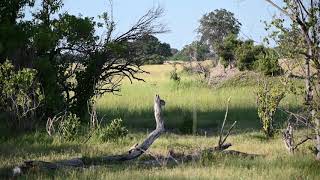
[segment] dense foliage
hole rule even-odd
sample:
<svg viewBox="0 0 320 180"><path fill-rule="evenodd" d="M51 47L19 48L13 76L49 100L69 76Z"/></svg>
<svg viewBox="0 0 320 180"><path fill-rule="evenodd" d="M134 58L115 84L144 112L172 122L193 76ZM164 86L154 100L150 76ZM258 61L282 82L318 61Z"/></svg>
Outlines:
<svg viewBox="0 0 320 180"><path fill-rule="evenodd" d="M205 60L211 56L209 46L199 41L195 41L190 44L183 47L183 49L175 54L171 59L177 61L201 61Z"/></svg>
<svg viewBox="0 0 320 180"><path fill-rule="evenodd" d="M127 136L128 132L128 130L124 127L121 119L113 119L110 124L105 127L101 127L96 133L97 133L98 137L102 142L113 141L118 140Z"/></svg>
<svg viewBox="0 0 320 180"><path fill-rule="evenodd" d="M0 110L5 113L8 117L8 123L9 127L23 129L27 128L28 129L32 128L35 123L37 119L37 111L41 104L43 99L43 95L41 90L40 85L36 78L36 70L27 68L15 71L14 66L8 61L6 61L2 64L0 64L0 91L1 95L0 100Z"/></svg>
<svg viewBox="0 0 320 180"><path fill-rule="evenodd" d="M255 46L253 41L252 40L248 40L243 42L242 42L240 46L237 48L235 53L237 58L237 67L241 70L253 70L254 68L253 66L255 61L257 61L258 57L259 54L263 52L264 48L263 46Z"/></svg>
<svg viewBox="0 0 320 180"><path fill-rule="evenodd" d="M88 113L87 103L94 97L110 92L114 93L120 91L120 83L124 78L140 80L136 74L145 72L139 67L151 58L145 58L150 55L158 61L163 61L163 57L167 57L171 55L171 50L169 44L161 43L151 35L166 32L165 27L157 20L162 16L163 12L162 8L151 9L141 18L129 30L122 34L118 35L114 34L115 24L110 13L105 13L101 15L99 21L95 21L93 17L77 16L64 12L59 12L63 6L63 0L41 0L37 8L32 8L34 2L25 0L23 1L6 1L0 2L0 61L6 59L10 59L16 71L21 69L22 77L26 74L31 74L37 77L42 88L44 96L44 103L41 109L43 114L48 117L53 116L58 113L65 110L77 115L82 121L86 121ZM28 5L33 11L32 16L30 20L24 19L24 10ZM97 29L101 29L106 33L99 35ZM24 67L32 68L25 73Z"/></svg>
<svg viewBox="0 0 320 180"><path fill-rule="evenodd" d="M273 49L271 49L265 48L258 56L258 58L256 62L254 64L254 69L265 74L265 75L269 75L273 76L276 75L280 75L283 71L279 64L278 59L279 61L280 57L277 52Z"/></svg>
<svg viewBox="0 0 320 180"><path fill-rule="evenodd" d="M67 112L63 117L59 123L58 126L58 131L57 133L58 137L59 137L66 141L72 141L76 139L80 132L80 121L79 117L76 116L76 114L73 114L69 112Z"/></svg>
<svg viewBox="0 0 320 180"><path fill-rule="evenodd" d="M260 119L262 125L262 129L264 133L267 137L273 137L275 132L274 125L274 117L278 107L281 101L285 96L285 89L282 84L273 84L270 82L264 82L264 84L260 85L260 86L257 93L258 115Z"/></svg>
<svg viewBox="0 0 320 180"><path fill-rule="evenodd" d="M135 43L140 44L138 45L142 47L142 51L144 58L143 62L144 62L147 64L161 64L170 57L172 56L171 48L169 44L165 43L161 43L157 38L151 35L147 35L137 40Z"/></svg>
<svg viewBox="0 0 320 180"><path fill-rule="evenodd" d="M243 40L238 39L236 35L232 34L226 37L223 41L223 43L218 46L217 50L217 54L220 58L220 62L224 67L228 67L228 66L232 67L237 66L241 71L246 70L253 70L261 72L267 75L277 75L281 74L282 70L279 65L278 61L280 57L276 51L272 48L268 48L262 45L255 45L252 40L241 41Z"/></svg>
<svg viewBox="0 0 320 180"><path fill-rule="evenodd" d="M229 65L234 64L236 60L236 56L235 54L236 50L239 46L240 41L237 39L237 35L233 34L229 34L223 41L222 43L218 45L217 51L217 55L220 57L220 61L223 66L226 67Z"/></svg>
<svg viewBox="0 0 320 180"><path fill-rule="evenodd" d="M233 13L228 11L224 9L218 9L214 11L206 14L200 19L200 25L198 29L198 32L201 37L201 41L208 45L214 49L216 49L221 42L230 34L234 34L237 35L240 31L241 23L235 18Z"/></svg>

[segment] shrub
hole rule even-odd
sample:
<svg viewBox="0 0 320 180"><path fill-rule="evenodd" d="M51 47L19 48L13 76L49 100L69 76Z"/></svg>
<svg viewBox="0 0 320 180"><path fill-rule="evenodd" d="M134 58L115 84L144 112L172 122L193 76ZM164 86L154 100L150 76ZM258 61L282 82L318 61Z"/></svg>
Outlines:
<svg viewBox="0 0 320 180"><path fill-rule="evenodd" d="M266 75L278 75L282 73L282 70L278 63L278 61L279 57L275 51L271 49L267 49L264 53L260 53L258 56L258 60L256 61L254 65L256 70L262 72Z"/></svg>
<svg viewBox="0 0 320 180"><path fill-rule="evenodd" d="M243 42L236 50L236 53L235 53L237 61L236 64L239 69L239 70L243 71L244 70L252 70L253 68L253 63L254 63L256 59L255 54L256 56L255 49L253 41L248 40L248 41Z"/></svg>
<svg viewBox="0 0 320 180"><path fill-rule="evenodd" d="M179 83L181 79L178 74L177 71L177 69L176 64L173 64L173 68L174 68L170 73L170 79L174 81L175 82Z"/></svg>
<svg viewBox="0 0 320 180"><path fill-rule="evenodd" d="M103 141L103 142L112 141L116 141L127 136L128 132L128 130L123 126L122 121L121 119L114 119L107 127L103 128L96 132L98 132L99 139Z"/></svg>
<svg viewBox="0 0 320 180"><path fill-rule="evenodd" d="M231 64L231 63L235 61L235 52L240 42L241 41L237 40L237 35L231 34L224 39L222 44L218 46L217 51L217 55L220 57L220 61L223 66L226 67Z"/></svg>
<svg viewBox="0 0 320 180"><path fill-rule="evenodd" d="M69 112L65 114L65 115L61 120L59 124L59 126L58 135L65 140L70 141L75 140L80 131L81 124L80 123L80 118L75 115L77 114L73 114Z"/></svg>
<svg viewBox="0 0 320 180"><path fill-rule="evenodd" d="M43 106L42 108L46 116L52 116L61 112L67 107L65 103L64 96L63 92L62 94L62 89L60 85L64 83L62 82L65 78L57 76L58 70L47 58L42 58L34 62L35 67L38 71L37 77L38 76L39 77L39 81L43 90L44 97L45 97L43 101ZM62 72L66 72L68 71L64 70L63 66L59 66L63 70L59 70Z"/></svg>
<svg viewBox="0 0 320 180"><path fill-rule="evenodd" d="M283 86L279 84L273 84L269 82L265 82L264 85L260 85L258 90L257 97L258 111L258 115L262 124L262 129L264 133L267 137L273 137L274 133L274 116L279 105L281 100L285 97L285 90Z"/></svg>
<svg viewBox="0 0 320 180"><path fill-rule="evenodd" d="M144 60L145 64L163 64L164 62L164 61L168 58L160 55L154 54L152 55L150 55L144 58L146 59Z"/></svg>
<svg viewBox="0 0 320 180"><path fill-rule="evenodd" d="M37 111L43 99L42 93L40 89L40 85L36 78L37 71L33 69L28 68L24 68L20 70L15 70L12 64L8 60L1 64L0 65L0 91L1 95L0 100L0 110L4 112L9 114L10 118L9 117L8 125L13 128L32 129L35 121L37 118Z"/></svg>
<svg viewBox="0 0 320 180"><path fill-rule="evenodd" d="M190 59L190 57L183 52L181 51L180 51L177 53L173 56L172 56L171 60L174 61L189 61Z"/></svg>

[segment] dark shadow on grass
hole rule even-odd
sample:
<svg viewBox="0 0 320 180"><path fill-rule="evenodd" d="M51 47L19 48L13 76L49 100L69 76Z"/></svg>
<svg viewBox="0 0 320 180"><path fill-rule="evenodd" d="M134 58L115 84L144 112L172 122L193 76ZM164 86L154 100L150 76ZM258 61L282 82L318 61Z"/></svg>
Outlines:
<svg viewBox="0 0 320 180"><path fill-rule="evenodd" d="M116 112L106 109L100 111L99 114L106 114L105 118L107 119L106 123L109 123L112 119L117 118L122 118L125 126L131 129L139 130L152 129L154 128L154 120L153 113L152 109L136 112L131 112L124 108L118 108ZM245 133L253 131L259 131L261 128L261 124L257 112L257 108L234 108L229 110L226 126L230 125L235 121L237 121L236 127L234 132L241 133ZM214 110L210 111L197 111L197 126L198 130L203 131L207 131L210 135L218 131L224 118L225 112L224 110ZM176 132L175 130L180 128L184 125L184 121L187 115L191 116L192 120L192 112L179 108L175 108L177 109L164 110L164 116L166 129L172 132ZM288 115L282 111L278 111L275 116L275 127L283 127L284 122L287 120Z"/></svg>
<svg viewBox="0 0 320 180"><path fill-rule="evenodd" d="M9 159L17 157L23 157L24 161L33 160L37 160L42 157L44 156L48 156L54 154L59 154L63 155L67 153L81 153L80 145L74 145L66 144L58 145L44 144L40 144L34 145L36 144L26 145L27 144L22 145L6 144L1 144L0 149L0 159L4 159L5 158ZM0 167L0 179L12 179L13 168L19 164L16 164L12 163L12 164L6 167ZM4 156L6 157L1 157Z"/></svg>
<svg viewBox="0 0 320 180"><path fill-rule="evenodd" d="M39 145L17 145L19 146L12 144L3 144L0 148L1 155L0 156L4 155L8 157L9 156L16 156L21 157L33 155L31 156L34 157L47 156L53 153L56 154L64 154L69 152L72 153L81 153L81 149L80 146L82 145L72 145L68 144L54 145L47 144Z"/></svg>

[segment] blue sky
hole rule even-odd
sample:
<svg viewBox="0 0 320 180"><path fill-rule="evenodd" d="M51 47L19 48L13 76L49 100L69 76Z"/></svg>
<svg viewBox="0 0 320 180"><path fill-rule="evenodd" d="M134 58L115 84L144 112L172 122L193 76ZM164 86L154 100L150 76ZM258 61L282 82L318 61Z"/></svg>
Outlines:
<svg viewBox="0 0 320 180"><path fill-rule="evenodd" d="M157 36L162 41L169 43L172 47L180 49L185 45L188 44L197 39L197 34L195 31L199 24L199 20L202 16L204 14L220 8L224 8L234 13L236 18L242 23L242 26L240 36L245 39L250 38L260 43L267 34L264 29L264 25L262 21L266 20L270 20L277 11L264 0L113 0L114 8L114 17L117 24L117 28L120 33L126 30L140 17L149 9L159 5L165 9L165 15L162 20L167 26L171 32ZM100 14L108 9L108 0L64 0L65 7L62 9L76 15L81 13L85 16L89 16L96 17Z"/></svg>

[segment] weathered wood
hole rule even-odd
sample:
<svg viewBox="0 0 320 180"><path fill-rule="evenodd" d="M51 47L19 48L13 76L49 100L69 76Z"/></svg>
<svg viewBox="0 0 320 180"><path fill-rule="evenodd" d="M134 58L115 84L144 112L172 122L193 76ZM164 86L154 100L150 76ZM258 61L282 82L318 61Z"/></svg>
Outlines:
<svg viewBox="0 0 320 180"><path fill-rule="evenodd" d="M142 143L131 149L126 153L121 155L111 156L107 156L102 158L103 161L122 161L131 160L136 158L143 154L153 143L165 130L164 126L164 122L161 116L161 107L165 105L165 102L162 100L160 98L157 94L154 101L154 114L156 122L156 129L149 134L148 136Z"/></svg>
<svg viewBox="0 0 320 180"><path fill-rule="evenodd" d="M293 126L291 122L289 122L287 127L285 131L283 133L283 139L286 147L290 153L294 153L294 140L293 133L294 131Z"/></svg>
<svg viewBox="0 0 320 180"><path fill-rule="evenodd" d="M58 161L54 162L36 161L30 160L25 162L18 166L13 169L13 174L14 176L22 174L31 170L53 170L61 168L70 167L76 168L77 167L84 167L84 166L118 161L118 162L130 160L135 159L142 155L143 153L147 151L154 142L165 130L164 125L164 121L161 115L162 111L162 107L165 105L165 101L161 99L159 95L156 95L154 102L154 113L156 124L156 129L150 133L144 141L139 145L137 145L133 148L132 148L127 152L120 155L116 155L108 156L93 158L76 158L68 160Z"/></svg>

